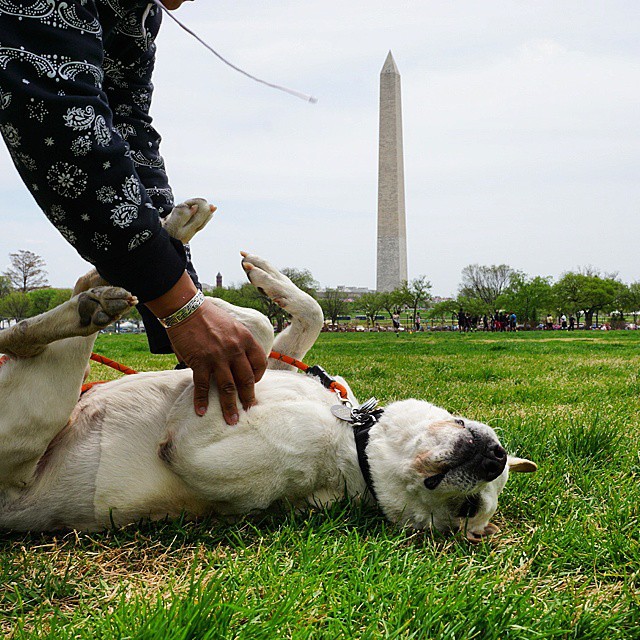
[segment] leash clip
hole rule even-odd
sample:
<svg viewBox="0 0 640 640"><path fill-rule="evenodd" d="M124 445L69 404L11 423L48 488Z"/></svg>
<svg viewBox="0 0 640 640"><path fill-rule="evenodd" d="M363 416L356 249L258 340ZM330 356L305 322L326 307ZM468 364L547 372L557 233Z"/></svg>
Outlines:
<svg viewBox="0 0 640 640"><path fill-rule="evenodd" d="M342 404L331 407L332 414L339 419L349 423L355 428L369 428L378 422L383 412L383 408L377 408L379 402L374 396L361 405L354 408L349 401L345 401L340 397Z"/></svg>
<svg viewBox="0 0 640 640"><path fill-rule="evenodd" d="M333 390L336 395L342 406L348 409L352 409L353 405L347 397L343 397L340 390L338 388L334 388Z"/></svg>

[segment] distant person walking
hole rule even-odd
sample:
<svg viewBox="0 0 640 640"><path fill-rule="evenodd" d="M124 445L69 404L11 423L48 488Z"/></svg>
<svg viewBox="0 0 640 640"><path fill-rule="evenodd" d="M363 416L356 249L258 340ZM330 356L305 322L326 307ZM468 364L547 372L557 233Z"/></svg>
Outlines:
<svg viewBox="0 0 640 640"><path fill-rule="evenodd" d="M575 330L575 325L576 321L574 316L571 314L570 313L569 320L569 325L568 330L571 331Z"/></svg>
<svg viewBox="0 0 640 640"><path fill-rule="evenodd" d="M509 327L511 331L516 331L517 327L517 318L516 314L512 312L509 317Z"/></svg>
<svg viewBox="0 0 640 640"><path fill-rule="evenodd" d="M418 313L415 318L414 324L415 326L415 330L416 332L420 332L422 330L421 323L421 317L419 313Z"/></svg>
<svg viewBox="0 0 640 640"><path fill-rule="evenodd" d="M561 328L564 330L568 329L567 328L567 318L565 314L563 313L560 318Z"/></svg>
<svg viewBox="0 0 640 640"><path fill-rule="evenodd" d="M398 313L399 312L396 312L392 314L392 320L393 328L396 334L397 335L398 335L400 328L400 317Z"/></svg>
<svg viewBox="0 0 640 640"><path fill-rule="evenodd" d="M553 316L550 314L548 314L546 318L546 329L549 330L553 330Z"/></svg>

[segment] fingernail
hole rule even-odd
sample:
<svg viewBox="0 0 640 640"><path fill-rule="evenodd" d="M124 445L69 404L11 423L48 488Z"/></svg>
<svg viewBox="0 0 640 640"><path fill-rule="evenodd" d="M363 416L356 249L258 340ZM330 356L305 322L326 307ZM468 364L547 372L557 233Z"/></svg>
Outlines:
<svg viewBox="0 0 640 640"><path fill-rule="evenodd" d="M198 407L196 411L199 416L203 416L206 414L207 408L204 406L200 406L202 407Z"/></svg>

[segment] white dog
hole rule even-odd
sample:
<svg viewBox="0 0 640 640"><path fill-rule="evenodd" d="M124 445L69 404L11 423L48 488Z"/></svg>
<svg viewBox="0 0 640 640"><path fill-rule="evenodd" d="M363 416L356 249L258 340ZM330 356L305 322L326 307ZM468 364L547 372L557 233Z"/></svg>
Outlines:
<svg viewBox="0 0 640 640"><path fill-rule="evenodd" d="M238 425L228 426L223 419L214 385L206 417L196 416L192 403L192 376L190 370L143 373L98 386L77 399L97 332L131 308L137 302L127 291L112 287L90 288L92 277L84 277L77 283L74 298L53 310L0 332L0 351L10 357L0 369L0 527L17 530L94 529L169 516L240 515L262 510L281 500L297 506L326 504L347 494L376 502L389 520L416 528L463 529L473 542L498 530L490 521L510 471L533 471L537 467L528 460L508 457L491 427L453 416L445 410L418 399L393 402L380 415L370 410L352 414L365 424L354 425L348 409L337 410L347 421L331 413L338 397L312 377L284 370L292 368L275 360L255 390L258 404L240 415ZM316 340L324 319L318 303L259 257L244 255L243 266L251 281L291 314L291 325L274 339L271 323L260 313L208 297L206 303L221 306L249 328L268 354L272 348L300 360ZM175 209L167 225L173 235L185 241L206 223L211 214L204 201L196 200ZM359 405L349 391L352 407Z"/></svg>

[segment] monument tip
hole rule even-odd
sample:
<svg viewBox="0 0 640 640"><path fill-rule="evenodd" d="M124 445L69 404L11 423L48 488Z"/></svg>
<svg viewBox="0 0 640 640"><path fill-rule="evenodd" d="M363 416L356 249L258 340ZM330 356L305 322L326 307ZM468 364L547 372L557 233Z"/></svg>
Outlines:
<svg viewBox="0 0 640 640"><path fill-rule="evenodd" d="M380 73L388 73L399 74L399 72L392 54L391 50L389 50L388 54L382 69Z"/></svg>

